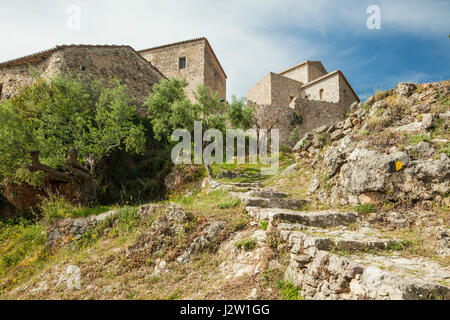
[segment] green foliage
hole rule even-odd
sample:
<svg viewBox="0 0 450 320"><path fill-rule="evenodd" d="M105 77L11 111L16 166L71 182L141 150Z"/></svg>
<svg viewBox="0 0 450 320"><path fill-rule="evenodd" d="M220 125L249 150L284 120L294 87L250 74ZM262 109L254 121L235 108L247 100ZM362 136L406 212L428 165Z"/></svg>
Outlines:
<svg viewBox="0 0 450 320"><path fill-rule="evenodd" d="M245 130L252 128L256 124L255 106L251 105L247 105L245 98L238 99L233 95L232 100L227 112L227 117L232 127L236 129L239 128Z"/></svg>
<svg viewBox="0 0 450 320"><path fill-rule="evenodd" d="M300 140L302 139L302 135L299 131L298 128L295 128L291 130L289 137L289 142L293 144L295 144Z"/></svg>
<svg viewBox="0 0 450 320"><path fill-rule="evenodd" d="M197 102L193 105L184 92L187 82L185 79L164 79L158 83L153 87L153 91L150 95L145 104L148 108L149 112L149 119L152 125L155 139L159 141L171 142L171 136L173 131L177 129L186 129L192 134L194 130L194 121L201 121L203 131L213 128L224 131L226 127L224 112L224 103L221 102L217 92L213 92L204 85L198 86L195 96Z"/></svg>
<svg viewBox="0 0 450 320"><path fill-rule="evenodd" d="M102 233L108 228L112 229L112 233L117 236L120 235L127 235L132 233L137 227L139 223L138 207L126 206L117 209L116 214L102 221L98 224L93 232L86 234L86 239L84 239L87 243L91 243L99 238Z"/></svg>
<svg viewBox="0 0 450 320"><path fill-rule="evenodd" d="M369 135L370 133L370 131L366 129L360 129L358 132L359 135Z"/></svg>
<svg viewBox="0 0 450 320"><path fill-rule="evenodd" d="M24 276L41 265L46 256L45 244L46 240L45 229L43 225L22 219L14 219L16 220L0 221L0 278L12 275L15 268L19 268L19 272ZM19 281L20 277L15 274L13 281Z"/></svg>
<svg viewBox="0 0 450 320"><path fill-rule="evenodd" d="M106 212L111 210L113 208L106 206L84 207L74 205L69 202L63 198L56 195L51 195L42 201L41 206L42 213L44 217L44 223L48 225L52 223L54 219L61 218L74 218L85 217L93 215L98 215Z"/></svg>
<svg viewBox="0 0 450 320"><path fill-rule="evenodd" d="M260 229L265 231L266 230L267 230L268 225L268 221L260 221L259 224Z"/></svg>
<svg viewBox="0 0 450 320"><path fill-rule="evenodd" d="M402 243L398 242L391 242L393 243L389 243L388 247L387 245L387 250L392 251L400 251L404 249L404 247Z"/></svg>
<svg viewBox="0 0 450 320"><path fill-rule="evenodd" d="M449 158L450 156L450 143L444 144L443 142L440 146L440 148L439 152L442 153L446 154Z"/></svg>
<svg viewBox="0 0 450 320"><path fill-rule="evenodd" d="M277 283L277 287L280 291L282 298L282 300L304 300L300 293L300 289L289 282L280 280Z"/></svg>
<svg viewBox="0 0 450 320"><path fill-rule="evenodd" d="M31 173L29 169L31 162L30 153L38 151L40 155L40 160L43 164L56 168L62 167L65 162L69 150L74 149L78 151L80 164L93 169L98 161L114 149L122 149L135 153L142 153L145 146L145 134L144 129L137 118L135 104L128 92L127 88L116 80L112 81L110 88L103 87L99 82L88 82L79 78L58 76L48 82L39 78L33 86L24 89L17 97L2 102L0 109L0 149L5 151L0 154L0 180L6 179L16 182L25 181L37 186L43 179L42 173Z"/></svg>
<svg viewBox="0 0 450 320"><path fill-rule="evenodd" d="M413 134L408 136L408 140L411 145L416 145L421 142L426 141L424 142L428 142L430 141L430 137L426 135L422 134Z"/></svg>
<svg viewBox="0 0 450 320"><path fill-rule="evenodd" d="M257 243L255 239L251 238L244 238L246 239L242 239L236 242L235 241L235 246L239 249L244 248L244 250L249 251L253 250L255 248Z"/></svg>
<svg viewBox="0 0 450 320"><path fill-rule="evenodd" d="M303 116L302 114L295 112L294 111L292 118L291 125L294 126L301 125L303 122L304 121Z"/></svg>
<svg viewBox="0 0 450 320"><path fill-rule="evenodd" d="M370 203L366 204L359 205L355 207L355 211L359 214L367 214L372 213L375 209L375 205Z"/></svg>
<svg viewBox="0 0 450 320"><path fill-rule="evenodd" d="M218 204L218 208L223 209L234 208L240 205L241 201L242 200L235 198L237 199L232 199Z"/></svg>

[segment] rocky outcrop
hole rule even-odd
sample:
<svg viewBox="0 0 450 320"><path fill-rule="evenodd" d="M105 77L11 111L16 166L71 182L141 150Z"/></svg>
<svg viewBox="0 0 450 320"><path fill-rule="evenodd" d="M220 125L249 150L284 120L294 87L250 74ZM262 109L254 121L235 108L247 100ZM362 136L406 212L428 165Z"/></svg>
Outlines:
<svg viewBox="0 0 450 320"><path fill-rule="evenodd" d="M391 95L393 91L387 92L376 102L374 96L363 104L352 106L352 112L347 119L325 127L319 128L308 134L297 144L298 157L310 162L312 166L320 168L326 173L328 190L318 187L319 181L315 180L310 193L316 195L318 199L331 205L355 205L363 203L390 200L396 201L411 200L428 200L444 196L450 191L450 161L448 151L449 141L445 133L449 125L444 106L436 105L436 96L448 96L448 82L419 86L409 83L400 83L395 90L396 96ZM324 147L323 141L327 141L331 145ZM321 152L325 148L326 152Z"/></svg>
<svg viewBox="0 0 450 320"><path fill-rule="evenodd" d="M268 221L267 232L261 230L253 235L254 239L272 234L271 238L276 239L277 249L288 258L288 265L285 271L285 280L300 288L304 299L360 300L450 299L450 288L445 284L450 274L450 269L432 261L422 258L404 258L396 252L408 245L400 240L385 238L376 230L365 224L350 228L350 224L359 224L361 218L356 213L335 211L303 212L280 208L269 208L261 206L249 206L245 208L251 217L258 221ZM252 252L242 252L233 247L229 241L225 251L230 258L221 266L227 277L239 277L243 275L259 273L263 270L262 258L267 249L257 241L256 249ZM354 191L359 192L385 187L368 176L361 175L353 179L362 179L360 189ZM393 222L407 226L410 222L400 213L393 212L384 217ZM236 197L241 192L245 196L249 194L260 194L260 186L245 185L249 189L235 192ZM278 199L280 195L285 199L290 196L272 189L264 194L268 199ZM389 159L379 162L371 162L371 170L384 172L384 166ZM444 230L437 233L441 242L448 242L448 234ZM250 235L249 230L234 235L241 238Z"/></svg>
<svg viewBox="0 0 450 320"><path fill-rule="evenodd" d="M109 219L114 220L117 214L116 209L96 216L91 216L86 218L64 219L59 218L54 220L47 230L47 247L54 249L65 246L65 245L76 244L76 241L81 239L86 233L95 229L98 224Z"/></svg>

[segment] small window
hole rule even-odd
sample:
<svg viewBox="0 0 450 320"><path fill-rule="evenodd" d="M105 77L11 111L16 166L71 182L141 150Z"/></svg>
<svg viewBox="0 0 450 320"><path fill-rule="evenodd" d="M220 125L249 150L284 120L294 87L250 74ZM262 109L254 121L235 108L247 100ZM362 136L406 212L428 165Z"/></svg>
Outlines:
<svg viewBox="0 0 450 320"><path fill-rule="evenodd" d="M179 60L179 69L183 69L186 68L186 57L180 57Z"/></svg>
<svg viewBox="0 0 450 320"><path fill-rule="evenodd" d="M294 99L295 97L294 96L290 96L290 104Z"/></svg>
<svg viewBox="0 0 450 320"><path fill-rule="evenodd" d="M85 71L86 69L86 67L85 66L81 66L81 71Z"/></svg>
<svg viewBox="0 0 450 320"><path fill-rule="evenodd" d="M319 99L322 100L323 99L324 89L320 89L319 92Z"/></svg>
<svg viewBox="0 0 450 320"><path fill-rule="evenodd" d="M2 93L3 85L4 84L0 83L0 100L2 97Z"/></svg>

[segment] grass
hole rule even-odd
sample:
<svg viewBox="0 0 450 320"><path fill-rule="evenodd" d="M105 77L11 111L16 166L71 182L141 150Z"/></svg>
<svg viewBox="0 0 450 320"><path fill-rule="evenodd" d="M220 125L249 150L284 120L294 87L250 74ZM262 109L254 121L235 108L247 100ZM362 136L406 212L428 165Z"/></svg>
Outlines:
<svg viewBox="0 0 450 320"><path fill-rule="evenodd" d="M408 140L410 145L416 145L421 142L430 142L430 140L431 140L429 136L424 134L413 134L408 136Z"/></svg>
<svg viewBox="0 0 450 320"><path fill-rule="evenodd" d="M247 183L258 182L265 182L272 176L266 175L261 175L261 168L270 168L270 165L264 165L259 161L256 163L251 164L247 155L244 164L239 164L235 163L231 164L226 163L222 164L213 164L211 167L213 172L213 176L216 176L224 171L232 171L241 175L242 176L232 179L228 178L216 179L219 181L224 183L235 182ZM280 151L279 156L279 173L289 166L294 163L293 157L287 152Z"/></svg>
<svg viewBox="0 0 450 320"><path fill-rule="evenodd" d="M236 207L240 205L241 201L240 199L236 198L237 199L233 199L222 202L218 204L218 208L223 209L235 208Z"/></svg>
<svg viewBox="0 0 450 320"><path fill-rule="evenodd" d="M374 204L370 203L366 204L364 204L356 206L354 209L358 214L362 214L363 215L368 214L374 212L376 208Z"/></svg>
<svg viewBox="0 0 450 320"><path fill-rule="evenodd" d="M388 126L389 126L391 120L389 118L383 117L371 117L367 122L367 129L371 131L380 131L384 128Z"/></svg>
<svg viewBox="0 0 450 320"><path fill-rule="evenodd" d="M259 227L260 229L265 231L265 229L266 231L269 223L268 221L260 221L259 223Z"/></svg>
<svg viewBox="0 0 450 320"><path fill-rule="evenodd" d="M2 222L0 224L0 294L2 290L2 281L4 286L11 286L32 274L41 267L48 256L45 246L46 242L45 227L42 223L36 223L21 219Z"/></svg>
<svg viewBox="0 0 450 320"><path fill-rule="evenodd" d="M257 243L256 239L250 238L244 238L246 239L242 239L236 242L235 241L235 246L239 249L243 248L244 250L249 251L253 250L256 247Z"/></svg>
<svg viewBox="0 0 450 320"><path fill-rule="evenodd" d="M300 289L289 282L281 280L280 279L277 283L277 287L280 291L282 300L304 300L300 293Z"/></svg>
<svg viewBox="0 0 450 320"><path fill-rule="evenodd" d="M115 208L114 207L108 206L103 206L87 207L77 206L70 203L63 198L56 195L51 195L41 203L41 209L43 213L45 223L50 224L52 223L54 219L61 218L76 218L85 217L93 215L98 215L109 211Z"/></svg>

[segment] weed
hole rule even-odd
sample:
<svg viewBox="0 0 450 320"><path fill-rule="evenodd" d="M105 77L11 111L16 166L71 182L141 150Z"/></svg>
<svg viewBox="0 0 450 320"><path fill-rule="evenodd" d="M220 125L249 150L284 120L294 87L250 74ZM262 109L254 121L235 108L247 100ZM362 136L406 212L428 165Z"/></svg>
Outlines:
<svg viewBox="0 0 450 320"><path fill-rule="evenodd" d="M260 221L259 224L260 229L265 231L266 230L267 230L268 225L268 221Z"/></svg>
<svg viewBox="0 0 450 320"><path fill-rule="evenodd" d="M426 135L422 134L413 134L408 136L408 140L411 146L412 145L416 145L421 142L428 142L430 141L430 137Z"/></svg>
<svg viewBox="0 0 450 320"><path fill-rule="evenodd" d="M277 287L280 291L282 298L282 300L304 300L300 293L300 289L289 282L281 280L280 279L277 283Z"/></svg>
<svg viewBox="0 0 450 320"><path fill-rule="evenodd" d="M253 250L256 246L257 242L255 239L251 238L244 238L246 239L242 239L236 242L235 241L235 246L239 249L243 248L247 251L249 251Z"/></svg>
<svg viewBox="0 0 450 320"><path fill-rule="evenodd" d="M370 203L366 204L359 205L354 208L357 213L362 214L367 214L372 213L375 209L375 205Z"/></svg>

